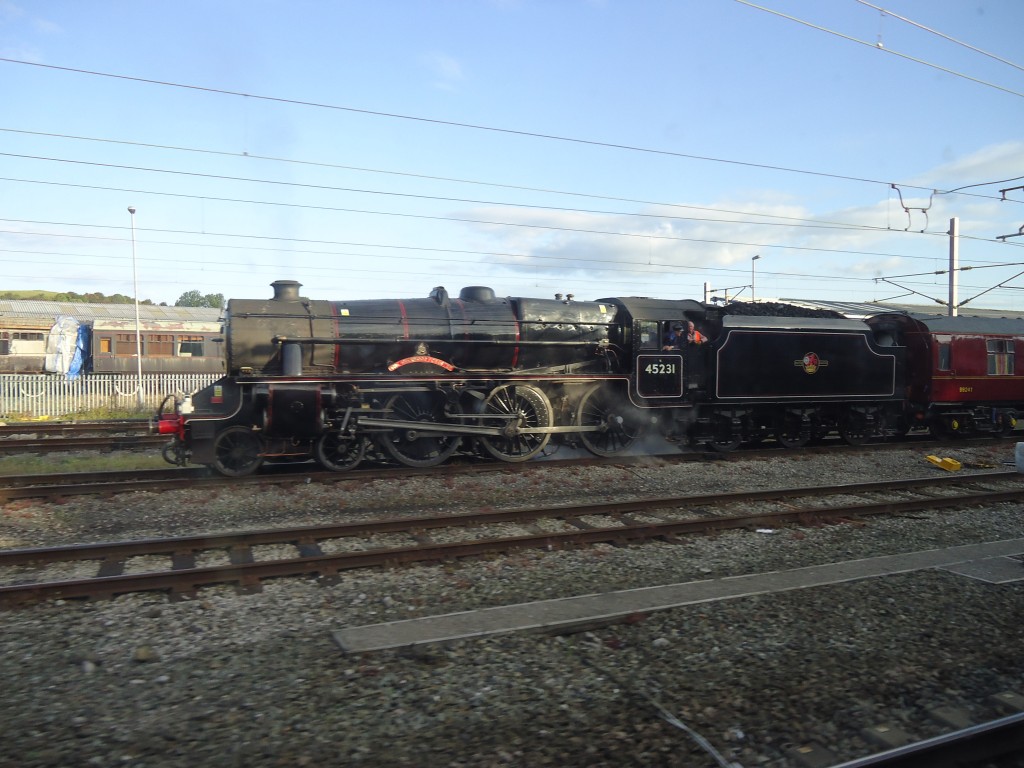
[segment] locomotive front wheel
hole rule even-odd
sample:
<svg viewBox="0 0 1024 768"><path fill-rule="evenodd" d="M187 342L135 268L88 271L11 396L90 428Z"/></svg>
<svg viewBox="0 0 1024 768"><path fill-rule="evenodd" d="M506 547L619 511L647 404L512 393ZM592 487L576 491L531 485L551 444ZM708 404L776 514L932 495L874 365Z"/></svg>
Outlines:
<svg viewBox="0 0 1024 768"><path fill-rule="evenodd" d="M495 458L509 462L520 462L528 460L543 451L550 439L550 433L527 433L522 430L552 427L553 423L553 413L549 400L542 390L529 385L506 384L493 389L483 404L483 416L480 421L481 425L490 427L499 426L503 431L503 435L481 437L480 442L486 451Z"/></svg>
<svg viewBox="0 0 1024 768"><path fill-rule="evenodd" d="M339 472L352 469L362 461L366 450L366 440L362 437L345 436L337 432L327 432L318 439L315 445L315 455L318 462L328 470Z"/></svg>
<svg viewBox="0 0 1024 768"><path fill-rule="evenodd" d="M462 436L446 434L437 435L423 434L419 430L395 429L379 437L379 442L388 455L403 465L413 467L428 467L443 463L457 450ZM391 419L423 422L423 433L429 432L430 423L448 423L444 398L432 393L406 393L392 396L386 403L386 409Z"/></svg>
<svg viewBox="0 0 1024 768"><path fill-rule="evenodd" d="M585 392L580 400L576 413L576 424L585 427L604 427L599 431L579 433L580 440L588 451L599 456L613 456L631 447L644 431L644 424L632 405L617 392L603 384L596 384Z"/></svg>
<svg viewBox="0 0 1024 768"><path fill-rule="evenodd" d="M250 428L238 425L224 430L215 440L214 449L215 459L212 468L224 475L234 477L249 475L256 471L263 463L262 451L263 447L261 437Z"/></svg>

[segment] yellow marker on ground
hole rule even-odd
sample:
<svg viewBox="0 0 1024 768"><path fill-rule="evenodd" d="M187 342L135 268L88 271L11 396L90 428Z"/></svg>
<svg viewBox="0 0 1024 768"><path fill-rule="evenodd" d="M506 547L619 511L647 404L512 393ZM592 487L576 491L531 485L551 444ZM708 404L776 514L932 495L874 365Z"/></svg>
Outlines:
<svg viewBox="0 0 1024 768"><path fill-rule="evenodd" d="M961 462L947 457L943 458L933 455L927 455L926 459L937 466L948 471L956 471L962 468Z"/></svg>

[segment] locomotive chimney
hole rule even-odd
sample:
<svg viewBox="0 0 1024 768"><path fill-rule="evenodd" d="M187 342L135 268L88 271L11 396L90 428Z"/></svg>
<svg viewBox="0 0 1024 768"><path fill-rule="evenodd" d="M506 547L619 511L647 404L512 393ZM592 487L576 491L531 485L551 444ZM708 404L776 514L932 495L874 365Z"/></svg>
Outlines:
<svg viewBox="0 0 1024 768"><path fill-rule="evenodd" d="M278 301L300 301L299 290L302 284L297 281L291 280L278 280L271 284L274 290L273 300Z"/></svg>

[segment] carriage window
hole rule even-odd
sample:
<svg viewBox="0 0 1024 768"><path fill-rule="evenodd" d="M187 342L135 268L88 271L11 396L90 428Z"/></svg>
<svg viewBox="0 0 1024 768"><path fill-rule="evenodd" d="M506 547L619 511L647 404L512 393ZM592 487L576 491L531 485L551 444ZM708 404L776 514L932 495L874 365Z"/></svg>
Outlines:
<svg viewBox="0 0 1024 768"><path fill-rule="evenodd" d="M10 333L5 331L0 333L0 355L10 355Z"/></svg>
<svg viewBox="0 0 1024 768"><path fill-rule="evenodd" d="M108 336L104 336L98 338L98 347L97 351L102 354L110 354L112 351L112 339Z"/></svg>
<svg viewBox="0 0 1024 768"><path fill-rule="evenodd" d="M659 323L652 321L641 321L637 323L639 332L638 339L638 346L641 348L660 348L661 344L661 336L659 330Z"/></svg>
<svg viewBox="0 0 1024 768"><path fill-rule="evenodd" d="M136 335L133 333L119 333L115 335L116 345L116 354L123 356L134 356L136 353Z"/></svg>
<svg viewBox="0 0 1024 768"><path fill-rule="evenodd" d="M7 354L16 355L40 355L45 353L46 337L46 333L35 331L16 331L7 333L9 339L6 344Z"/></svg>
<svg viewBox="0 0 1024 768"><path fill-rule="evenodd" d="M938 346L938 370L946 371L951 370L951 345L948 343L940 343Z"/></svg>
<svg viewBox="0 0 1024 768"><path fill-rule="evenodd" d="M148 356L171 356L173 353L173 347L174 339L173 335L155 334L151 334L146 337L146 347Z"/></svg>
<svg viewBox="0 0 1024 768"><path fill-rule="evenodd" d="M204 353L203 350L203 336L179 336L178 355L181 356L202 357Z"/></svg>
<svg viewBox="0 0 1024 768"><path fill-rule="evenodd" d="M1012 339L990 339L986 341L988 365L987 372L991 375L1011 375L1014 370L1014 343Z"/></svg>

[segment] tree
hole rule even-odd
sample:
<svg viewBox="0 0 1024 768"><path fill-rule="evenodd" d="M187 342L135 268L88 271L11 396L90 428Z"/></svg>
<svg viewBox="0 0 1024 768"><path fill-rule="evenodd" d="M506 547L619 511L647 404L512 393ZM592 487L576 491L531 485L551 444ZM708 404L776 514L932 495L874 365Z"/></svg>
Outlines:
<svg viewBox="0 0 1024 768"><path fill-rule="evenodd" d="M182 294L175 303L175 306L188 307L201 307L220 308L224 302L224 295L219 293L203 295L197 290L193 289Z"/></svg>

